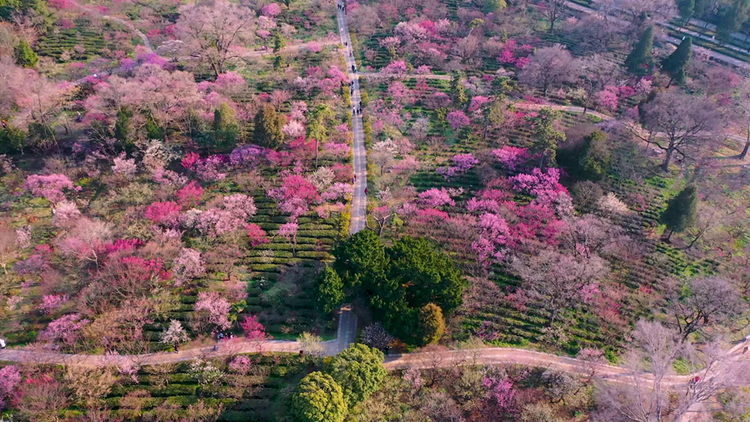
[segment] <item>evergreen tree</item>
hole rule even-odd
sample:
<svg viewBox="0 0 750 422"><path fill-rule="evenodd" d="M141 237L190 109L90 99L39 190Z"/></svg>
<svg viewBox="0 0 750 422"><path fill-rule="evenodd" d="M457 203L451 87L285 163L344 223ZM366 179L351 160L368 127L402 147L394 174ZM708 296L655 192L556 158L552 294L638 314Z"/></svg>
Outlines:
<svg viewBox="0 0 750 422"><path fill-rule="evenodd" d="M217 149L224 150L232 149L236 144L239 133L239 129L235 112L225 101L214 111L213 133L214 145Z"/></svg>
<svg viewBox="0 0 750 422"><path fill-rule="evenodd" d="M279 31L277 31L274 36L273 45L273 53L277 53L285 47L286 43L286 41Z"/></svg>
<svg viewBox="0 0 750 422"><path fill-rule="evenodd" d="M445 331L445 323L442 310L439 306L433 303L429 303L419 310L419 327L422 345L427 345L435 343L441 339Z"/></svg>
<svg viewBox="0 0 750 422"><path fill-rule="evenodd" d="M597 181L602 179L608 170L611 162L611 154L606 144L606 135L600 131L595 131L584 138L584 144L582 148L578 165L578 170L581 177L591 180Z"/></svg>
<svg viewBox="0 0 750 422"><path fill-rule="evenodd" d="M639 39L639 40L625 60L625 65L631 73L638 75L646 75L651 73L654 65L653 50L654 30L652 26L648 26Z"/></svg>
<svg viewBox="0 0 750 422"><path fill-rule="evenodd" d="M547 108L542 108L539 112L537 116L532 119L533 129L533 137L534 141L531 151L540 155L540 167L544 166L546 160L549 165L554 165L556 158L556 152L558 148L558 143L564 141L566 137L565 133L556 129L555 124L560 118L560 112Z"/></svg>
<svg viewBox="0 0 750 422"><path fill-rule="evenodd" d="M692 37L686 36L675 51L669 56L663 60L662 65L663 70L670 76L670 81L667 87L674 81L680 84L684 83L686 70L692 55Z"/></svg>
<svg viewBox="0 0 750 422"><path fill-rule="evenodd" d="M279 115L272 105L266 104L257 112L254 118L254 131L253 135L254 143L258 145L273 149L277 148L283 142L283 134L282 130L283 122L283 116Z"/></svg>
<svg viewBox="0 0 750 422"><path fill-rule="evenodd" d="M505 9L507 6L506 0L482 0L482 12L486 14L491 13L495 13Z"/></svg>
<svg viewBox="0 0 750 422"><path fill-rule="evenodd" d="M153 139L162 140L164 136L162 129L157 125L152 116L148 115L146 118L145 128L147 139Z"/></svg>
<svg viewBox="0 0 750 422"><path fill-rule="evenodd" d="M450 90L451 96L455 104L459 108L468 102L468 97L465 91L465 88L463 84L463 76L461 72L454 72L451 79L450 84Z"/></svg>
<svg viewBox="0 0 750 422"><path fill-rule="evenodd" d="M692 226L696 218L698 202L697 190L694 185L689 185L679 192L676 196L669 200L667 207L661 215L661 222L667 226L668 233L664 240L669 241L673 233L678 232L682 232Z"/></svg>
<svg viewBox="0 0 750 422"><path fill-rule="evenodd" d="M131 132L131 121L132 113L126 108L120 108L117 113L117 118L114 130L114 137L122 144L125 149L130 149L134 145L130 136Z"/></svg>
<svg viewBox="0 0 750 422"><path fill-rule="evenodd" d="M720 13L719 20L716 31L716 38L723 44L731 41L733 35L747 19L747 14L750 7L750 0L734 0L733 4L728 7L724 7Z"/></svg>
<svg viewBox="0 0 750 422"><path fill-rule="evenodd" d="M291 414L296 422L343 422L347 412L347 406L344 400L341 386L329 375L318 372L312 372L303 378L298 385L291 399Z"/></svg>
<svg viewBox="0 0 750 422"><path fill-rule="evenodd" d="M380 238L373 230L362 230L335 246L332 252L335 258L334 268L341 277L346 287L356 287L363 284L370 285L375 284L375 279L383 277L388 264L385 248L381 242Z"/></svg>
<svg viewBox="0 0 750 422"><path fill-rule="evenodd" d="M6 129L0 128L0 154L16 153L20 153L26 145L27 135L24 131L9 124Z"/></svg>
<svg viewBox="0 0 750 422"><path fill-rule="evenodd" d="M384 356L381 351L362 344L353 344L333 358L326 366L326 372L341 386L345 402L352 408L367 399L371 394L380 389L387 375L387 371L383 365Z"/></svg>
<svg viewBox="0 0 750 422"><path fill-rule="evenodd" d="M343 280L333 268L327 266L317 279L317 288L316 303L321 310L327 314L331 313L338 309L345 299L344 286Z"/></svg>
<svg viewBox="0 0 750 422"><path fill-rule="evenodd" d="M680 16L682 20L686 23L692 18L695 12L695 8L696 4L695 0L677 0L677 4Z"/></svg>
<svg viewBox="0 0 750 422"><path fill-rule="evenodd" d="M32 68L36 66L39 60L38 56L31 48L27 41L23 40L20 40L18 45L14 49L14 56L15 60L18 65L23 67Z"/></svg>

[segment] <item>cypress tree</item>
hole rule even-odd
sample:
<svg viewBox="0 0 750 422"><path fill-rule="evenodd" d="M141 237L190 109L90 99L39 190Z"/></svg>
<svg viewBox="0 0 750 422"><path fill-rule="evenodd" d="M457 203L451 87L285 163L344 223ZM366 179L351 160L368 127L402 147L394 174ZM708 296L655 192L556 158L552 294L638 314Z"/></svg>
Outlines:
<svg viewBox="0 0 750 422"><path fill-rule="evenodd" d="M458 107L462 106L464 104L468 101L468 98L463 85L462 80L463 78L461 72L454 72L450 83L450 87L451 97Z"/></svg>
<svg viewBox="0 0 750 422"><path fill-rule="evenodd" d="M274 107L270 104L266 104L257 112L254 118L254 128L253 139L255 144L269 148L275 149L283 142L282 121L282 117L278 115Z"/></svg>
<svg viewBox="0 0 750 422"><path fill-rule="evenodd" d="M216 148L223 149L228 149L233 148L237 140L239 130L234 110L225 102L220 105L220 107L215 109L213 126L214 134L214 142Z"/></svg>
<svg viewBox="0 0 750 422"><path fill-rule="evenodd" d="M698 201L697 190L694 185L689 185L679 192L676 196L669 200L667 207L661 215L661 222L666 225L669 232L665 238L668 242L674 232L681 232L692 226L696 218Z"/></svg>
<svg viewBox="0 0 750 422"><path fill-rule="evenodd" d="M38 56L31 48L27 41L21 39L19 43L14 49L14 56L16 63L20 66L24 67L31 68L35 67L39 60Z"/></svg>
<svg viewBox="0 0 750 422"><path fill-rule="evenodd" d="M286 46L286 41L282 35L278 32L274 35L274 43L273 52L277 53Z"/></svg>
<svg viewBox="0 0 750 422"><path fill-rule="evenodd" d="M685 79L685 72L691 58L692 52L692 37L686 36L675 51L669 56L663 60L662 65L663 70L670 76L670 81L667 87L669 87L674 80L679 84L683 83Z"/></svg>
<svg viewBox="0 0 750 422"><path fill-rule="evenodd" d="M118 111L114 131L114 137L123 144L124 148L129 149L134 144L129 140L131 129L131 125L130 118L132 117L132 113L126 108L122 108Z"/></svg>
<svg viewBox="0 0 750 422"><path fill-rule="evenodd" d="M729 7L725 7L722 9L716 31L716 37L722 44L731 41L733 33L737 31L747 18L748 7L750 9L750 0L735 0L733 4Z"/></svg>
<svg viewBox="0 0 750 422"><path fill-rule="evenodd" d="M433 303L428 303L419 310L419 326L422 344L427 345L435 343L441 339L445 331L445 323L442 310L439 306Z"/></svg>
<svg viewBox="0 0 750 422"><path fill-rule="evenodd" d="M638 75L643 75L650 74L654 65L654 61L652 53L653 49L654 31L652 26L649 26L640 37L639 40L625 60L625 64L631 73Z"/></svg>
<svg viewBox="0 0 750 422"><path fill-rule="evenodd" d="M145 129L147 138L152 139L162 140L164 136L162 129L158 126L151 115L148 115L146 119Z"/></svg>

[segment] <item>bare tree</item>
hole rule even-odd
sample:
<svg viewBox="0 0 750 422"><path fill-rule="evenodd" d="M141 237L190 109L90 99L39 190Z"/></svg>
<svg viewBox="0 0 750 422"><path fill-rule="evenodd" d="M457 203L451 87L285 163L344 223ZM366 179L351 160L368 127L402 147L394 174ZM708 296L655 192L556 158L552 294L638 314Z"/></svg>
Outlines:
<svg viewBox="0 0 750 422"><path fill-rule="evenodd" d="M742 152L738 155L738 159L744 160L750 150L750 83L746 83L738 92L736 106L734 109L740 119L744 120L747 133L747 137Z"/></svg>
<svg viewBox="0 0 750 422"><path fill-rule="evenodd" d="M217 76L225 71L225 66L229 60L238 57L236 50L240 47L244 47L247 41L252 40L256 13L248 7L233 4L225 0L215 0L211 3L183 6L180 10L180 17L177 23L178 33L191 51L191 55L208 64Z"/></svg>
<svg viewBox="0 0 750 422"><path fill-rule="evenodd" d="M543 0L542 4L543 6L543 11L550 23L549 33L553 33L556 21L561 17L566 8L566 0Z"/></svg>
<svg viewBox="0 0 750 422"><path fill-rule="evenodd" d="M579 62L579 75L580 87L584 89L585 95L582 99L584 106L583 114L585 114L591 105L596 93L602 90L608 85L614 85L618 80L621 75L620 67L602 55L595 54L582 58Z"/></svg>
<svg viewBox="0 0 750 422"><path fill-rule="evenodd" d="M685 157L691 158L696 150L709 145L705 145L714 136L713 132L722 126L722 117L715 103L708 98L673 92L666 92L657 96L654 100L643 106L643 126L648 132L648 136L634 127L633 134L649 142L652 136L663 138L666 144L658 140L652 144L666 153L661 166L663 171L667 171L675 152Z"/></svg>
<svg viewBox="0 0 750 422"><path fill-rule="evenodd" d="M553 46L537 49L532 56L529 64L525 66L519 75L520 81L542 89L544 95L547 95L549 88L560 85L566 82L570 82L574 80L577 66L577 62L572 57L569 51L565 49L562 45L557 44Z"/></svg>
<svg viewBox="0 0 750 422"><path fill-rule="evenodd" d="M724 323L741 314L746 307L741 299L741 292L728 280L721 277L691 278L686 283L673 286L670 293L667 297L669 321L669 325L677 329L683 342L687 340L690 334L701 331L705 327Z"/></svg>
<svg viewBox="0 0 750 422"><path fill-rule="evenodd" d="M677 10L675 0L595 0L600 11L609 15L613 15L619 11L624 12L629 18L633 31L641 28L643 24L659 23L669 21L677 15Z"/></svg>
<svg viewBox="0 0 750 422"><path fill-rule="evenodd" d="M516 258L512 264L512 269L524 280L523 289L531 298L540 301L550 313L548 323L549 327L556 321L562 309L577 306L585 299L586 290L593 283L605 276L609 271L607 263L595 254L588 257L567 255L551 250L545 250L536 255L523 260Z"/></svg>
<svg viewBox="0 0 750 422"><path fill-rule="evenodd" d="M599 410L591 419L596 422L656 422L679 421L691 408L706 401L724 389L739 385L750 376L746 362L735 361L716 344L711 344L699 353L694 353L690 345L681 341L679 333L656 322L649 322L641 320L636 325L631 349L627 352L627 366L629 371L626 377L618 377L616 382L609 382L605 379L600 379L597 383L597 398ZM678 357L687 357L689 362L702 369L692 375L690 381L669 375L673 364Z"/></svg>

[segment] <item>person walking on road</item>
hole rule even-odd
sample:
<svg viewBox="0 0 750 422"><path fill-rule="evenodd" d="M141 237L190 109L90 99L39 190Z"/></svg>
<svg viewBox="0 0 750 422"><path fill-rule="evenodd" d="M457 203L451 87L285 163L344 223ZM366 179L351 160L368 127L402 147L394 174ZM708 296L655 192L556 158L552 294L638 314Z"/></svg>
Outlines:
<svg viewBox="0 0 750 422"><path fill-rule="evenodd" d="M5 339L0 338L0 349L6 349L6 344Z"/></svg>

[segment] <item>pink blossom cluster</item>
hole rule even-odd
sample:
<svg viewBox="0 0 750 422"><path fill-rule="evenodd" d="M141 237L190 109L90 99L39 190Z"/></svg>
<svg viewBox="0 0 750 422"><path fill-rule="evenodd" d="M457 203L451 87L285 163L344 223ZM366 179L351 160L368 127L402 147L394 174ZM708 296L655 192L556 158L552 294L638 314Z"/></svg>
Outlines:
<svg viewBox="0 0 750 422"><path fill-rule="evenodd" d="M157 224L161 224L165 226L171 227L176 225L178 221L182 207L178 204L171 201L165 202L157 202L153 203L147 207L144 213L144 217L152 221Z"/></svg>
<svg viewBox="0 0 750 422"><path fill-rule="evenodd" d="M40 311L44 314L49 314L58 309L63 304L68 300L68 295L61 295L44 295L42 298L42 302L39 307Z"/></svg>
<svg viewBox="0 0 750 422"><path fill-rule="evenodd" d="M282 180L282 187L269 189L268 195L277 201L278 208L284 213L290 214L293 219L309 211L311 205L318 203L322 200L314 185L301 176L296 174L285 176Z"/></svg>
<svg viewBox="0 0 750 422"><path fill-rule="evenodd" d="M175 196L176 196L178 200L180 205L185 206L190 206L195 205L201 201L204 191L204 189L195 181L191 181L186 185L176 192Z"/></svg>
<svg viewBox="0 0 750 422"><path fill-rule="evenodd" d="M472 248L477 255L478 261L485 266L489 266L491 258L501 260L504 256L504 249L507 243L510 234L509 227L506 220L495 214L489 213L485 213L480 216L478 223L479 238L471 244Z"/></svg>
<svg viewBox="0 0 750 422"><path fill-rule="evenodd" d="M456 154L451 159L452 165L437 168L436 173L444 176L445 180L449 180L464 174L480 163L472 154L468 153L466 154Z"/></svg>
<svg viewBox="0 0 750 422"><path fill-rule="evenodd" d="M257 165L266 153L262 147L255 145L243 145L236 148L230 153L229 158L230 163L234 166L247 166L252 167Z"/></svg>
<svg viewBox="0 0 750 422"><path fill-rule="evenodd" d="M194 225L200 232L210 237L217 237L227 233L236 231L244 227L247 219L253 216L257 212L257 208L252 197L242 194L234 194L223 198L221 207L217 207L198 213ZM183 224L190 225L190 223L183 218Z"/></svg>
<svg viewBox="0 0 750 422"><path fill-rule="evenodd" d="M520 69L524 68L528 64L530 60L528 57L533 50L533 46L526 44L519 46L515 40L509 39L505 44L498 58L499 63L510 64Z"/></svg>
<svg viewBox="0 0 750 422"><path fill-rule="evenodd" d="M423 192L418 195L418 201L421 206L432 208L444 206L455 206L455 202L452 198L451 191L445 188L433 188Z"/></svg>
<svg viewBox="0 0 750 422"><path fill-rule="evenodd" d="M380 73L387 74L398 75L402 75L408 73L408 67L405 61L401 60L397 60L392 62L380 70Z"/></svg>
<svg viewBox="0 0 750 422"><path fill-rule="evenodd" d="M257 316L253 315L247 315L240 324L246 337L251 340L264 340L268 338L265 328L257 319Z"/></svg>
<svg viewBox="0 0 750 422"><path fill-rule="evenodd" d="M511 171L515 171L518 165L528 158L527 149L509 146L505 146L501 148L493 150L492 153L497 160L507 169Z"/></svg>
<svg viewBox="0 0 750 422"><path fill-rule="evenodd" d="M79 337L83 327L87 325L90 321L82 318L80 314L67 314L49 323L46 329L39 333L39 339L43 341L52 342L60 341L64 344L69 346L75 344Z"/></svg>
<svg viewBox="0 0 750 422"><path fill-rule="evenodd" d="M194 308L197 313L203 311L208 313L208 322L213 325L219 330L227 330L232 324L229 318L229 314L231 307L230 303L216 292L200 292L198 295L198 300L195 304Z"/></svg>
<svg viewBox="0 0 750 422"><path fill-rule="evenodd" d="M458 130L470 124L471 120L462 111L458 110L450 112L447 116L447 120L449 124L453 130Z"/></svg>
<svg viewBox="0 0 750 422"><path fill-rule="evenodd" d="M253 223L250 223L245 226L250 243L252 247L256 247L262 244L266 244L270 242L265 231L257 224Z"/></svg>
<svg viewBox="0 0 750 422"><path fill-rule="evenodd" d="M0 409L4 409L6 401L14 396L15 390L21 383L22 378L19 370L13 364L0 368Z"/></svg>
<svg viewBox="0 0 750 422"><path fill-rule="evenodd" d="M53 174L49 175L29 175L24 184L24 189L31 192L31 194L37 197L43 197L52 202L59 202L65 199L64 190L80 190L80 188L76 188L71 180L66 176L62 174Z"/></svg>
<svg viewBox="0 0 750 422"><path fill-rule="evenodd" d="M321 198L326 201L335 201L340 199L343 200L350 198L353 192L353 188L351 184L347 183L339 183L341 182L332 184L321 196Z"/></svg>
<svg viewBox="0 0 750 422"><path fill-rule="evenodd" d="M568 192L566 188L559 183L560 174L560 170L555 168L548 168L545 172L538 168L534 168L531 174L519 174L509 179L517 191L530 194L535 197L534 203L544 206L554 206L562 195L568 196Z"/></svg>

